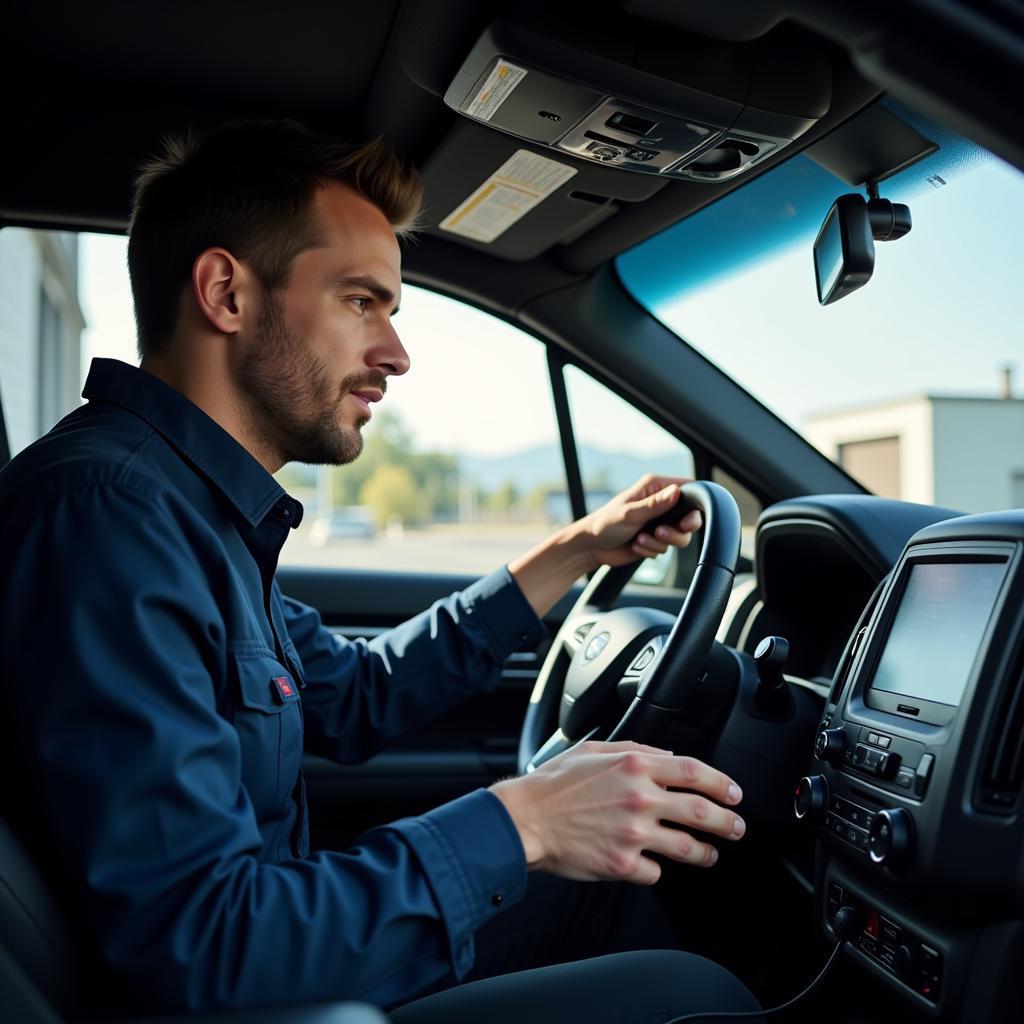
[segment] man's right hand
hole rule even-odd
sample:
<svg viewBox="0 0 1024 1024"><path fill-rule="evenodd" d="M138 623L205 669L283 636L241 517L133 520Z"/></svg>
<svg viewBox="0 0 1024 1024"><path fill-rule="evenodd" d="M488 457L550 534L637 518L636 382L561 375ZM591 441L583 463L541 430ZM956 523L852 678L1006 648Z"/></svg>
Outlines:
<svg viewBox="0 0 1024 1024"><path fill-rule="evenodd" d="M730 778L698 760L630 741L612 742L587 741L557 756L530 774L497 783L490 789L505 805L521 837L528 867L579 880L622 880L651 885L662 875L660 865L642 852L654 852L690 865L710 867L718 860L716 847L693 837L688 831L666 827L665 821L732 840L740 839L746 830L744 820L726 807L739 803L743 794Z"/></svg>

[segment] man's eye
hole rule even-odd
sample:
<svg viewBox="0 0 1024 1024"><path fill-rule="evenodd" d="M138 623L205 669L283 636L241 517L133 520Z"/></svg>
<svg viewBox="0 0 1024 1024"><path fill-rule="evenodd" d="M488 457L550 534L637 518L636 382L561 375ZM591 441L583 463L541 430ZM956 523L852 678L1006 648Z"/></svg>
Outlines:
<svg viewBox="0 0 1024 1024"><path fill-rule="evenodd" d="M356 296L351 299L357 306L360 312L365 312L371 301L368 297Z"/></svg>

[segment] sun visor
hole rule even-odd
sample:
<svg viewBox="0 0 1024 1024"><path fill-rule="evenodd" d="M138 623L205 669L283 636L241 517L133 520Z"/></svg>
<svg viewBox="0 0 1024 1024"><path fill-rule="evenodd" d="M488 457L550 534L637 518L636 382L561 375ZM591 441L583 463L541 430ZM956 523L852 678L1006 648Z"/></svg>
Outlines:
<svg viewBox="0 0 1024 1024"><path fill-rule="evenodd" d="M645 176L716 183L741 175L798 138L828 112L831 89L830 63L768 40L758 45L728 47L708 45L707 52L659 52L652 37L635 67L549 39L524 28L498 23L486 28L445 92L445 103L464 116L502 132L550 149L553 160L567 156ZM647 67L641 66L643 53L651 54Z"/></svg>
<svg viewBox="0 0 1024 1024"><path fill-rule="evenodd" d="M568 244L616 213L624 203L642 202L665 186L666 179L648 175L633 175L596 165L505 135L495 134L472 122L459 119L420 171L427 200L423 218L426 231L513 261L531 260L556 244Z"/></svg>

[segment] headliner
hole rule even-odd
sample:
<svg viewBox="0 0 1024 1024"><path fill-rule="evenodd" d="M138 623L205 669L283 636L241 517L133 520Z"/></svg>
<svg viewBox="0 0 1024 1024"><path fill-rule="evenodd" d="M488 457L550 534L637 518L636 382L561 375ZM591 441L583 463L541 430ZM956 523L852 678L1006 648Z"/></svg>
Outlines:
<svg viewBox="0 0 1024 1024"><path fill-rule="evenodd" d="M75 4L22 5L8 19L15 53L3 68L7 97L6 158L0 171L0 210L8 223L124 230L133 172L165 132L247 116L292 116L332 135L355 141L380 133L420 167L444 161L445 174L427 185L428 216L435 222L446 214L449 194L467 196L480 182L480 166L498 167L510 145L529 145L460 117L444 105L441 95L484 26L510 18L574 45L630 65L653 33L688 47L708 45L712 36L742 50L784 32L828 59L834 71L830 112L795 144L754 172L721 185L655 180L577 161L588 172L588 189L614 199L616 213L575 237L560 233L548 217L524 218L518 266L492 253L482 254L451 238L428 234L406 254L411 274L469 294L479 290L475 283L502 266L507 282L491 288L496 305L511 309L531 294L589 273L613 256L685 217L799 151L871 103L880 93L844 51L819 31L862 42L868 30L851 22L851 9L868 10L872 4L753 0L681 5L665 0L520 0L513 10L488 0L381 0L351 4L297 0L286 7L263 0L233 7L190 0L159 6L117 1L102 6ZM818 32L784 23L786 14L795 14Z"/></svg>

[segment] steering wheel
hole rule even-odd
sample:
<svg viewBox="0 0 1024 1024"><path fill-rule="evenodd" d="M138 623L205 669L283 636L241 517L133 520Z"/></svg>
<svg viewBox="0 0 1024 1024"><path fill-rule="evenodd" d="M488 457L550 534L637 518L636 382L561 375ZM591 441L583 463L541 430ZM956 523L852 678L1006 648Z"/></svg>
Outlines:
<svg viewBox="0 0 1024 1024"><path fill-rule="evenodd" d="M519 773L528 773L550 758L599 732L601 715L615 696L635 695L608 738L654 742L696 695L702 672L730 596L740 548L741 518L735 500L725 488L705 480L683 485L677 505L643 528L649 532L661 522L677 523L690 508L702 512L704 537L698 563L677 618L656 609L612 606L641 561L617 568L603 566L595 573L558 631L538 676L522 726L518 755Z"/></svg>

